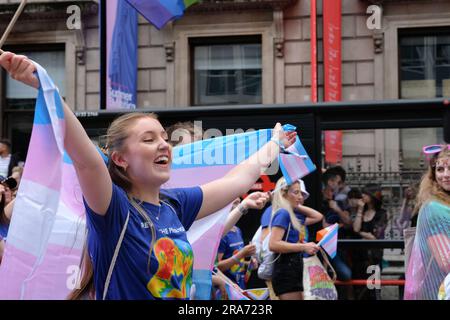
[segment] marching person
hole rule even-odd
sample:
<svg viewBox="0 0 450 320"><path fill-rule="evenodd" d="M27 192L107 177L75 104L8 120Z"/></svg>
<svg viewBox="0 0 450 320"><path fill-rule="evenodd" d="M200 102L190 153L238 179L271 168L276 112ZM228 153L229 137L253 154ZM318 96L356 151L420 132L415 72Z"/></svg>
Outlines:
<svg viewBox="0 0 450 320"><path fill-rule="evenodd" d="M424 153L431 157L428 169L421 181L416 202L420 207L417 223L415 238L406 273L405 292L404 297L408 300L438 300L439 290L450 271L450 145L432 145L423 148Z"/></svg>
<svg viewBox="0 0 450 320"><path fill-rule="evenodd" d="M192 281L193 263L193 252L185 234L195 220L205 217L224 207L240 195L248 191L261 174L278 155L281 143L286 147L294 144L296 132L285 133L279 123L274 127L271 141L248 159L234 168L222 178L198 187L166 190L160 187L169 180L172 155L167 134L154 114L132 113L121 116L112 123L107 132L108 168L78 120L66 104L64 104L65 128L64 146L74 165L84 198L88 236L88 248L94 271L94 284L97 299L188 299ZM34 74L37 66L25 57L6 52L0 56L0 65L15 79L35 88L39 88L39 80Z"/></svg>
<svg viewBox="0 0 450 320"><path fill-rule="evenodd" d="M273 196L272 205L272 214L271 231L269 243L269 248L272 252L281 254L275 262L272 279L272 284L275 294L282 300L303 300L303 254L312 255L316 254L319 248L314 242L309 242L308 235L307 226L321 221L323 218L322 214L315 210L303 205L305 198L309 195L306 190L302 179L286 187L286 182L284 178L280 178L277 182Z"/></svg>

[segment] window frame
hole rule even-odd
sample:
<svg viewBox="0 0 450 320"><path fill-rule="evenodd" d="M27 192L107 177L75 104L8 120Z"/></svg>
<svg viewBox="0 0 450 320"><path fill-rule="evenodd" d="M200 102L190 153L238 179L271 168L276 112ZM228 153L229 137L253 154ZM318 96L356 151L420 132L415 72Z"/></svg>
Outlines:
<svg viewBox="0 0 450 320"><path fill-rule="evenodd" d="M4 51L19 52L40 52L63 51L66 57L66 49L64 43L55 43L45 44L39 43L37 44L11 45L6 45ZM9 108L7 101L8 100L6 96L7 90L7 78L8 76L6 72L2 72L1 91L5 94L2 94L2 106L4 106L2 109L2 113L19 112L25 112L30 111L34 112L34 109L19 109ZM66 89L66 97L68 94L68 89ZM65 68L67 67L65 64Z"/></svg>
<svg viewBox="0 0 450 320"><path fill-rule="evenodd" d="M446 35L450 36L450 25L445 26L438 26L422 27L418 27L404 28L398 29L398 38L397 42L398 54L397 72L398 76L397 83L398 81L398 96L401 100L401 89L402 91L401 82L402 81L401 74L401 65L400 46L400 42L403 37L412 37L429 36L430 34L435 35ZM433 97L436 98L441 98L439 97ZM437 90L437 85L436 88Z"/></svg>
<svg viewBox="0 0 450 320"><path fill-rule="evenodd" d="M190 103L192 94L190 84L192 73L190 59L192 55L188 39L195 38L225 37L230 35L239 36L260 36L262 40L262 104L284 103L284 95L276 95L276 84L281 82L284 77L284 70L279 71L279 65L285 59L275 59L274 42L276 33L274 23L272 19L270 20L260 21L252 23L244 22L239 22L232 24L221 22L217 23L213 28L205 28L203 24L191 25L182 25L174 24L171 39L173 39L173 47L177 49L172 62L166 62L168 76L166 97L167 105L171 105L176 106L176 108L191 107ZM274 61L279 61L279 63L274 63Z"/></svg>
<svg viewBox="0 0 450 320"><path fill-rule="evenodd" d="M239 36L226 36L200 37L196 38L196 37L189 38L189 48L190 56L189 54L190 66L190 83L192 84L190 87L190 105L200 107L206 105L199 104L195 104L196 87L195 86L195 70L194 66L195 62L195 48L198 46L227 45L255 44L261 44L261 60L263 59L262 40L262 35L249 35L247 36L241 35ZM261 89L261 101L263 100L262 87ZM243 105L241 104L229 104L232 105ZM261 74L263 69L263 66L261 66ZM261 80L261 88L262 86L262 78Z"/></svg>
<svg viewBox="0 0 450 320"><path fill-rule="evenodd" d="M378 54L375 55L375 65L380 65L383 69L383 75L375 77L375 87L380 89L376 99L399 99L399 61L398 38L399 32L407 29L411 29L439 27L449 27L450 16L450 12L431 16L423 15L419 14L415 15L395 16L384 15L384 25L387 26L383 29L384 35L384 51L382 55Z"/></svg>

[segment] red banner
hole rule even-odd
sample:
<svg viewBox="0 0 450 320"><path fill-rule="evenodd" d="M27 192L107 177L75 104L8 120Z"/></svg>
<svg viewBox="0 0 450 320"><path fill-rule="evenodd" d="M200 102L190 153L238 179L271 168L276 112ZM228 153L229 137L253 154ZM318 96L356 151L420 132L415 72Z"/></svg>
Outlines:
<svg viewBox="0 0 450 320"><path fill-rule="evenodd" d="M342 131L325 131L325 162L329 164L335 164L342 163Z"/></svg>
<svg viewBox="0 0 450 320"><path fill-rule="evenodd" d="M333 101L341 101L342 92L341 69L341 0L323 0L323 26L324 70L324 99L326 102ZM342 132L338 131L330 131L325 133L325 160L327 163L334 164L342 162Z"/></svg>

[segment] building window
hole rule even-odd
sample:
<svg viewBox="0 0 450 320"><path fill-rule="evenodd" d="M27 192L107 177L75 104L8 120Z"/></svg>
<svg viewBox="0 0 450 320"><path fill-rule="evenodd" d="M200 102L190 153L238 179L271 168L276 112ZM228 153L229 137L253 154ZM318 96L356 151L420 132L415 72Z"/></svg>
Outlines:
<svg viewBox="0 0 450 320"><path fill-rule="evenodd" d="M190 40L192 59L192 74L193 78L192 99L192 104L197 106L208 105L227 105L250 104L258 104L262 103L262 64L261 37L223 37L219 38L196 38Z"/></svg>
<svg viewBox="0 0 450 320"><path fill-rule="evenodd" d="M65 51L58 46L51 50L46 49L41 51L13 50L13 52L24 55L38 63L46 69L58 88L62 97L66 97L65 78ZM9 110L15 110L34 109L36 96L36 90L15 80L10 77L5 77L5 87L6 109Z"/></svg>
<svg viewBox="0 0 450 320"><path fill-rule="evenodd" d="M1 111L3 120L2 133L2 137L7 137L12 141L13 153L17 154L23 161L26 157L29 143L31 136L33 117L37 94L37 90L21 83L11 78L4 71L3 75L2 100L2 106ZM24 55L36 62L46 69L48 73L58 88L62 97L66 98L66 67L65 46L62 44L46 44L48 45L34 44L36 45L12 46L8 46L5 50Z"/></svg>
<svg viewBox="0 0 450 320"><path fill-rule="evenodd" d="M399 32L400 86L400 97L408 99L427 98L450 96L450 28L427 28L425 29L406 29Z"/></svg>

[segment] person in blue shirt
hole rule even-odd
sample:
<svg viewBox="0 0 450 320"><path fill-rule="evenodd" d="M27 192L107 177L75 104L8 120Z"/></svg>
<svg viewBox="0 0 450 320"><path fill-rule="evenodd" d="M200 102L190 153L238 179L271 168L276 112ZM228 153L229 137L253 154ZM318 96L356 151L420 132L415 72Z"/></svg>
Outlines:
<svg viewBox="0 0 450 320"><path fill-rule="evenodd" d="M262 229L261 240L262 242L267 235L269 231L269 226L272 213L272 207L270 204L270 206L266 208L261 217L260 223Z"/></svg>
<svg viewBox="0 0 450 320"><path fill-rule="evenodd" d="M247 213L249 209L262 209L265 205L269 198L268 193L260 192L253 192L243 200L236 198L232 205L231 211L224 225L223 236L219 245L217 259L217 268L226 276L238 284L243 289L245 289L245 266L249 267L245 261L245 257L254 255L255 245L244 246L244 244L241 230L236 225L240 218ZM223 278L217 275L213 274L212 278L213 286L213 299L217 299L216 288L220 289L220 295L222 299L228 299L225 286L225 282ZM254 263L255 267L257 263L255 259ZM250 250L249 254L245 252Z"/></svg>
<svg viewBox="0 0 450 320"><path fill-rule="evenodd" d="M284 178L280 178L277 182L273 196L272 205L272 221L270 222L271 230L269 242L269 249L273 252L279 254L274 266L272 278L272 284L274 292L281 300L303 300L303 256L316 254L319 248L314 242L309 242L307 228L307 226L321 221L323 218L322 214L315 210L303 205L305 199L306 191L303 181L299 180L288 187Z"/></svg>
<svg viewBox="0 0 450 320"><path fill-rule="evenodd" d="M253 244L244 245L244 242L241 229L235 226L221 239L218 250L218 268L229 278L238 284L242 289L246 289L245 281L244 281L246 269L245 266L245 258L253 256L256 250L255 245Z"/></svg>
<svg viewBox="0 0 450 320"><path fill-rule="evenodd" d="M265 169L277 158L281 145L288 147L295 142L296 132L285 133L280 123L274 127L271 140L256 153L219 179L198 187L165 190L160 187L169 180L172 154L167 134L154 114L131 113L121 116L112 123L107 132L108 166L69 107L63 102L65 122L64 147L73 163L82 192L86 209L87 241L89 256L92 262L96 299L189 299L193 268L193 251L185 233L196 219L204 218L229 204L238 196L247 192ZM6 52L0 55L0 65L15 79L38 89L41 84L35 74L36 66L26 57Z"/></svg>

